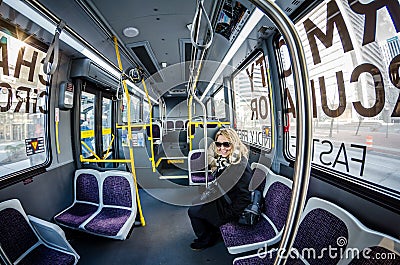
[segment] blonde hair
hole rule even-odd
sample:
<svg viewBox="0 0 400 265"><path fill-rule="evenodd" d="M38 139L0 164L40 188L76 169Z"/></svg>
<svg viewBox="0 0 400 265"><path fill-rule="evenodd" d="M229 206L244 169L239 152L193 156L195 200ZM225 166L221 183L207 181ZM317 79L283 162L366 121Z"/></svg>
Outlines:
<svg viewBox="0 0 400 265"><path fill-rule="evenodd" d="M235 130L231 128L221 128L217 133L215 137L215 142L220 135L221 135L228 139L231 144L232 151L230 155L229 156L229 160L231 164L237 164L241 161L242 157L248 158L248 151L247 147L243 144ZM215 145L214 146L216 149Z"/></svg>

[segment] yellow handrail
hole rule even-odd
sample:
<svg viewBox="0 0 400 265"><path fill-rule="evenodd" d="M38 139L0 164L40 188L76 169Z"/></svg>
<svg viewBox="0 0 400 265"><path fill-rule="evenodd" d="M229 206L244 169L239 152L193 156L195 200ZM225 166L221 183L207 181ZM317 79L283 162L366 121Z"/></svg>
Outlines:
<svg viewBox="0 0 400 265"><path fill-rule="evenodd" d="M96 157L96 159L100 160L100 157L98 156L97 155L84 141L81 141L81 145L82 143L86 149L94 156Z"/></svg>
<svg viewBox="0 0 400 265"><path fill-rule="evenodd" d="M115 137L113 133L112 135L112 138L107 149L106 153L103 157L104 160L108 155L111 147L113 143Z"/></svg>
<svg viewBox="0 0 400 265"><path fill-rule="evenodd" d="M126 84L126 80L122 80L123 85L126 98L127 98L127 107L128 129L128 134L127 136L129 144L130 160L134 181L136 192L137 201L139 214L140 215L140 219L142 226L145 226L145 220L142 211L139 194L138 189L136 173L135 167L133 150L131 141L132 137L131 115L130 106L130 97L128 89ZM118 43L116 36L114 36L113 39L114 41L116 54L118 62L118 65L121 71L123 71L123 68L119 52Z"/></svg>

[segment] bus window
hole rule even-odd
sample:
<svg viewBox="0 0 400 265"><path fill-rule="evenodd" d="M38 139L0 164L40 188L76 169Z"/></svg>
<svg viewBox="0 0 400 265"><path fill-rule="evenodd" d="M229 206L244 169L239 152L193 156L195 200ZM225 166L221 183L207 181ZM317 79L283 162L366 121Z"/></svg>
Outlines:
<svg viewBox="0 0 400 265"><path fill-rule="evenodd" d="M149 123L150 119L150 112L149 103L147 101L143 101L143 119L144 123ZM154 113L153 114L154 116Z"/></svg>
<svg viewBox="0 0 400 265"><path fill-rule="evenodd" d="M226 110L225 105L226 107L224 93L225 90L222 88L218 90L218 91L214 96L213 98L214 102L214 107L215 115L213 115L219 119L225 119L226 117Z"/></svg>
<svg viewBox="0 0 400 265"><path fill-rule="evenodd" d="M95 95L86 92L82 92L81 99L80 127L81 131L81 151L84 158L87 158L93 156L92 152L96 154L95 139L95 130L94 132L95 124L94 125L95 117Z"/></svg>
<svg viewBox="0 0 400 265"><path fill-rule="evenodd" d="M131 107L130 105L131 118L130 116L131 120L132 123L137 122L139 122L140 118L140 98L134 95L130 95L130 99ZM127 123L128 122L127 113L128 108L127 107L126 98L124 95L123 100L123 104L122 119L123 123Z"/></svg>
<svg viewBox="0 0 400 265"><path fill-rule="evenodd" d="M48 97L46 82L47 78L43 72L41 61L46 55L42 50L39 50L30 44L34 39L22 41L14 37L16 35L5 28L16 28L11 26L9 27L3 27L0 33L2 56L2 64L0 78L0 176L2 178L10 174L17 174L18 171L23 171L44 166L49 162L48 158L49 154L47 146L47 105Z"/></svg>
<svg viewBox="0 0 400 265"><path fill-rule="evenodd" d="M400 167L398 160L400 156L400 131L399 84L398 79L400 56L400 34L396 32L395 23L388 6L383 5L376 10L377 6L372 3L358 2L349 6L348 1L335 1L331 0L321 4L296 23L297 28L305 50L313 99L313 150L312 163L360 180L371 182L396 191L400 191L400 183L397 178ZM282 39L279 43L280 54L284 63L281 68L284 78L286 101L286 116L288 120L286 130L289 135L286 150L290 156L295 157L296 109L292 75L285 45ZM378 15L370 20L372 25L366 25L367 18L371 15Z"/></svg>
<svg viewBox="0 0 400 265"><path fill-rule="evenodd" d="M207 118L212 119L215 115L213 109L212 102L213 98L211 96L206 102L206 104Z"/></svg>
<svg viewBox="0 0 400 265"><path fill-rule="evenodd" d="M236 121L236 128L242 141L256 147L269 151L272 147L272 122L270 98L270 92L267 63L266 59L262 53L258 53L252 61L244 68L239 71L233 78L234 98L234 104L236 107L236 113L241 113L241 115L235 117Z"/></svg>
<svg viewBox="0 0 400 265"><path fill-rule="evenodd" d="M102 142L103 150L102 150L104 155L107 154L106 158L104 159L111 157L113 148L112 147L112 141L111 143L112 137L112 103L111 99L105 98L103 98L102 101Z"/></svg>

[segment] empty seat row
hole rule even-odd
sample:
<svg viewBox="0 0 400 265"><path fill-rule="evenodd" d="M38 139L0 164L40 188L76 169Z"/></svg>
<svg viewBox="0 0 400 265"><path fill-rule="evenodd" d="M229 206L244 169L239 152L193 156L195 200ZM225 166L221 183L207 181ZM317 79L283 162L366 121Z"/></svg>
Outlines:
<svg viewBox="0 0 400 265"><path fill-rule="evenodd" d="M36 264L51 265L49 264L66 265L70 265L77 264L80 257L71 246L68 242L62 229L57 225L35 217L27 215L18 199L12 199L0 203L0 260L2 259L3 263L8 264L29 265Z"/></svg>
<svg viewBox="0 0 400 265"><path fill-rule="evenodd" d="M182 120L176 119L178 120L165 120L163 125L164 125L165 130L170 131L180 130L184 130L188 128L187 127L188 121L186 120Z"/></svg>
<svg viewBox="0 0 400 265"><path fill-rule="evenodd" d="M57 223L63 226L97 235L116 239L125 240L133 226L135 221L137 210L135 187L133 181L132 175L128 172L118 171L110 170L112 171L101 172L91 169L81 169L76 171L74 181L74 201L71 206L59 213L54 218Z"/></svg>
<svg viewBox="0 0 400 265"><path fill-rule="evenodd" d="M380 264L391 265L400 264L400 240L370 229L365 226L350 213L335 204L319 198L313 197L308 200L302 215L301 220L292 249L289 255L285 253L287 260L286 264L322 264L326 265L335 264L369 265ZM266 250L258 253L242 257L236 258L232 264L236 265L259 264L272 264L279 253L284 253L275 248L270 248L265 244Z"/></svg>

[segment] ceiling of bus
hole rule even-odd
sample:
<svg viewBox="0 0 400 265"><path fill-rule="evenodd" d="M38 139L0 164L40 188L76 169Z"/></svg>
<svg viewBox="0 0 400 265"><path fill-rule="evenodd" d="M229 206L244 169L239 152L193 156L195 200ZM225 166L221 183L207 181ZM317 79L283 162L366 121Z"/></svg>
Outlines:
<svg viewBox="0 0 400 265"><path fill-rule="evenodd" d="M190 57L191 50L190 39L190 31L186 25L192 23L196 10L197 0L170 0L166 1L154 0L139 1L127 0L66 0L62 1L46 0L37 0L57 17L65 21L67 25L117 66L117 60L114 46L111 36L116 35L119 40L122 59L124 70L136 64L144 68L148 76L161 71L160 76L152 76L152 88L162 94L175 86L176 90L174 96L185 95L185 87L188 77L188 65L183 67L179 65ZM220 34L215 34L214 40L206 55L206 60L221 61L232 43ZM240 63L257 44L257 40L260 36L260 28L264 25L264 29L273 25L265 18L250 34L247 41L239 51L240 55L235 57L235 64ZM204 0L204 6L211 21L216 20L222 7L227 3L236 3L236 1L220 0ZM280 0L276 1L288 15L305 0ZM140 33L134 37L124 37L123 30L128 27L136 27ZM63 45L64 52L74 57L81 57L80 54ZM206 26L203 19L199 35L202 40L206 35ZM250 13L255 7L245 0L241 3ZM208 82L201 82L198 87L200 91L204 89ZM167 68L162 67L161 63L167 63ZM24 0L29 2L34 0Z"/></svg>

